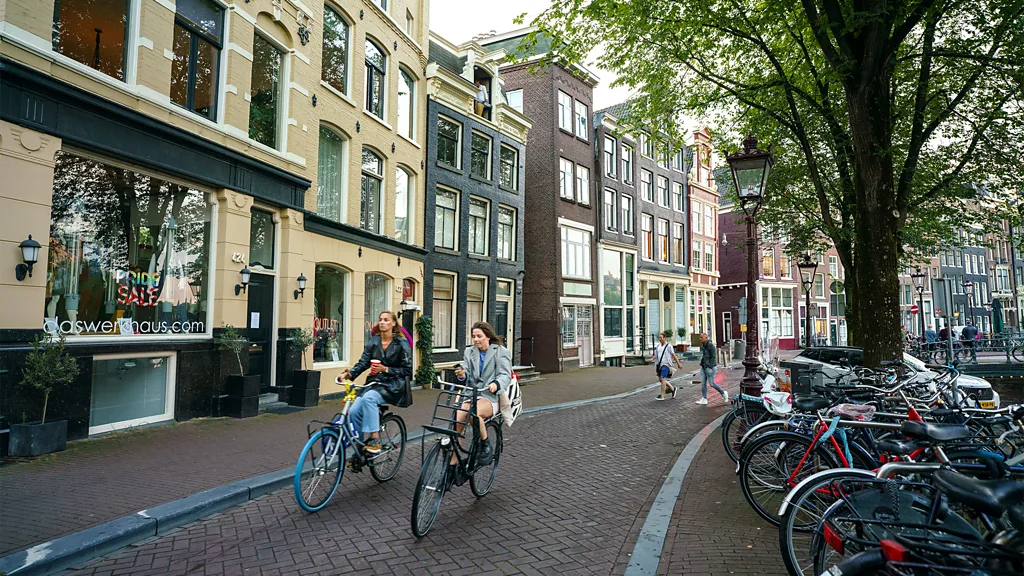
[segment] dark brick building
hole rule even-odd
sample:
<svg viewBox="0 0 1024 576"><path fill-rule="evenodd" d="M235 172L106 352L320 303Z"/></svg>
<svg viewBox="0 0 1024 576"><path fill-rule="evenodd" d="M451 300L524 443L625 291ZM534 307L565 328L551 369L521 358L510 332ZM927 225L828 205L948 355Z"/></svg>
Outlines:
<svg viewBox="0 0 1024 576"><path fill-rule="evenodd" d="M429 83L427 123L425 234L424 312L434 320L434 364L439 369L447 368L462 360L464 348L471 343L469 327L480 319L491 323L515 353L514 362L522 362L517 344L522 318L522 280L524 268L524 142L531 123L505 100L497 65L504 54L489 52L472 42L457 47L432 34L427 76ZM474 109L478 80L489 95L483 110Z"/></svg>
<svg viewBox="0 0 1024 576"><path fill-rule="evenodd" d="M598 79L579 65L555 65L539 73L530 73L528 64L502 66L501 71L506 95L522 102L523 111L533 124L526 151L525 250L526 273L523 286L522 337L534 339L535 358L532 363L542 372L560 371L594 364L599 356L599 323L596 315L598 282L596 230L599 199L594 194L594 151L591 121L592 93ZM486 49L513 52L530 29L523 29L478 40ZM537 55L547 50L543 41L537 45Z"/></svg>

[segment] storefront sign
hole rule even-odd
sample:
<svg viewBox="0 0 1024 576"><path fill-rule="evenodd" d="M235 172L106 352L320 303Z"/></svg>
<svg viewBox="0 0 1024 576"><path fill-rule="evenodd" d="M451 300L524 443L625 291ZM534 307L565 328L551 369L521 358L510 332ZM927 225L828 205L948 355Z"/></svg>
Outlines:
<svg viewBox="0 0 1024 576"><path fill-rule="evenodd" d="M120 318L116 321L108 321L60 320L56 318L44 318L43 329L47 334L56 335L112 335L116 334L125 335L158 334L201 334L206 332L205 325L202 321L137 321L130 318Z"/></svg>

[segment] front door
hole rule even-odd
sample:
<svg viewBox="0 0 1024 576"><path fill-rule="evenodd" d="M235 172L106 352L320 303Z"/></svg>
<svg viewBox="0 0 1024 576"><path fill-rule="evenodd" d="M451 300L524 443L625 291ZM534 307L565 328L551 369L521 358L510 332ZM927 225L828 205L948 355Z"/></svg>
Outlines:
<svg viewBox="0 0 1024 576"><path fill-rule="evenodd" d="M639 306L639 327L640 347L641 355L646 352L647 327L646 320L646 306Z"/></svg>
<svg viewBox="0 0 1024 576"><path fill-rule="evenodd" d="M634 311L632 307L626 308L626 334L625 332L626 340L626 351L633 352L635 347L634 340Z"/></svg>
<svg viewBox="0 0 1024 576"><path fill-rule="evenodd" d="M510 336L508 328L509 322L509 302L503 301L496 301L494 305L494 322L493 327L496 334L502 338L507 348L511 350L514 348L514 343L510 341Z"/></svg>
<svg viewBox="0 0 1024 576"><path fill-rule="evenodd" d="M592 327L592 314L593 308L590 306L577 306L577 337L580 341L579 348L579 363L581 367L594 365L594 357Z"/></svg>
<svg viewBox="0 0 1024 576"><path fill-rule="evenodd" d="M272 338L274 291L274 276L252 273L247 290L248 297L247 322L249 345L249 375L261 375L260 394L268 392L273 383L273 376L271 366L274 351Z"/></svg>
<svg viewBox="0 0 1024 576"><path fill-rule="evenodd" d="M733 338L732 333L732 320L730 311L723 313L723 334L724 338L723 342L727 344L731 342Z"/></svg>

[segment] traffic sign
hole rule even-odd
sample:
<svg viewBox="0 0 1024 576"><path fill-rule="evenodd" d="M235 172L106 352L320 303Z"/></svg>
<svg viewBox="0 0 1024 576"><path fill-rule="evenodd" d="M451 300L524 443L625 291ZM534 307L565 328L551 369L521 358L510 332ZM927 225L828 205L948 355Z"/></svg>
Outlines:
<svg viewBox="0 0 1024 576"><path fill-rule="evenodd" d="M915 315L919 313L920 310L918 305L914 304L916 305L912 305L911 310L910 308L911 313Z"/></svg>

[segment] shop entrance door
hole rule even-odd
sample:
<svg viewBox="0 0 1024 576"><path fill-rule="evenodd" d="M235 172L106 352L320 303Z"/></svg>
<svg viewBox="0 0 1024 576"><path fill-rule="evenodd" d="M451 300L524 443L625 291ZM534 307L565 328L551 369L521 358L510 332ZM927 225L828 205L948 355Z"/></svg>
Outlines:
<svg viewBox="0 0 1024 576"><path fill-rule="evenodd" d="M268 393L273 384L272 359L274 354L272 337L274 294L274 276L252 273L250 279L247 290L248 297L247 322L249 345L249 375L261 375L260 394Z"/></svg>
<svg viewBox="0 0 1024 576"><path fill-rule="evenodd" d="M592 327L592 316L593 308L590 306L577 306L577 323L576 325L579 348L579 363L580 367L591 366L594 364L594 357Z"/></svg>

